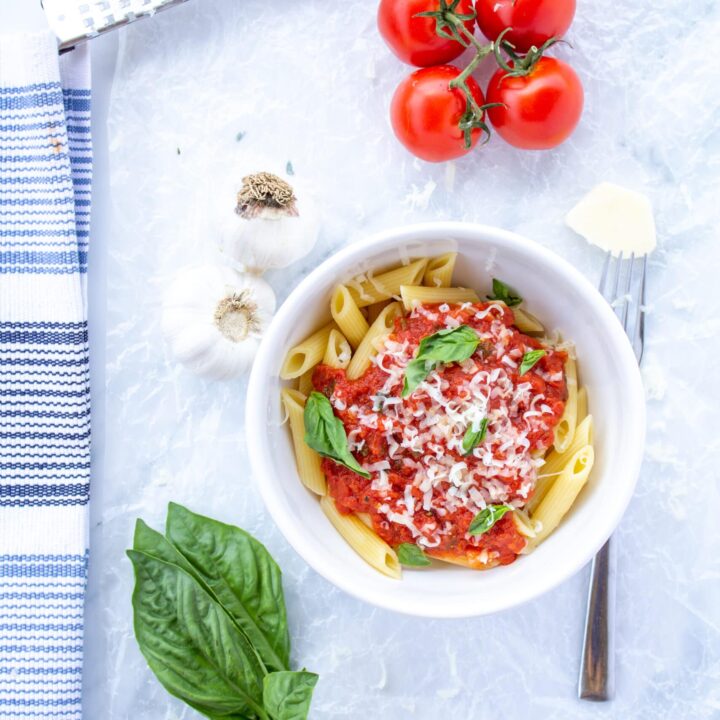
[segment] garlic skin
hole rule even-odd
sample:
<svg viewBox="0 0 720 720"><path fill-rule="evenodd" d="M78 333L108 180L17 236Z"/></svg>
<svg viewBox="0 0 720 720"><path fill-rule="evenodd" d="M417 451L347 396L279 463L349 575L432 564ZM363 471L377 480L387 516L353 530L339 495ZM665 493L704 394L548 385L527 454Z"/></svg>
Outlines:
<svg viewBox="0 0 720 720"><path fill-rule="evenodd" d="M263 334L277 305L273 289L262 279L253 275L240 273L229 267L205 265L184 268L178 272L164 294L162 313L162 330L173 356L194 373L212 379L225 380L237 377L249 369L257 352Z"/></svg>
<svg viewBox="0 0 720 720"><path fill-rule="evenodd" d="M319 215L313 197L299 185L293 177L265 172L260 172L245 176L235 198L236 204L232 215L225 223L222 230L221 250L233 261L249 272L259 274L268 269L285 267L307 255L315 245L319 229Z"/></svg>

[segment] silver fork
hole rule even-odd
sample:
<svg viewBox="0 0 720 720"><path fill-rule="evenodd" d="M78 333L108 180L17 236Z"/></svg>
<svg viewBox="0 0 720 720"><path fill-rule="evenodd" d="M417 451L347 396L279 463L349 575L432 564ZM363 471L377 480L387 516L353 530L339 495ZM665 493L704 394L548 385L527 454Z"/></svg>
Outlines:
<svg viewBox="0 0 720 720"><path fill-rule="evenodd" d="M615 565L610 538L592 560L578 692L579 699L594 701L606 701L611 699L613 691L612 675L614 602L615 596ZM602 295L612 306L631 342L637 361L641 361L644 350L647 255L636 259L634 253L624 259L622 252L616 259L608 252L605 258L599 288ZM641 271L635 270L638 264Z"/></svg>

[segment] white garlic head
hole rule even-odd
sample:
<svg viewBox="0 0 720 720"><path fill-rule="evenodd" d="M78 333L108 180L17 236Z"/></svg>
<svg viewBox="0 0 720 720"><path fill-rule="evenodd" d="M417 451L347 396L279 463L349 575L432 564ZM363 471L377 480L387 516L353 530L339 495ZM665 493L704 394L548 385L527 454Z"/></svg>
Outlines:
<svg viewBox="0 0 720 720"><path fill-rule="evenodd" d="M250 274L240 273L230 267L205 265L185 268L178 273L166 290L163 301L162 324L164 336L174 357L196 374L215 379L229 379L239 376L250 368L265 329L271 320L276 304L274 291L263 279Z"/></svg>
<svg viewBox="0 0 720 720"><path fill-rule="evenodd" d="M307 255L315 245L319 229L319 220L317 210L311 195L302 189L291 178L268 172L259 172L245 176L235 199L236 203L232 216L226 221L222 235L222 251L234 262L250 272L258 274L268 269L285 267Z"/></svg>

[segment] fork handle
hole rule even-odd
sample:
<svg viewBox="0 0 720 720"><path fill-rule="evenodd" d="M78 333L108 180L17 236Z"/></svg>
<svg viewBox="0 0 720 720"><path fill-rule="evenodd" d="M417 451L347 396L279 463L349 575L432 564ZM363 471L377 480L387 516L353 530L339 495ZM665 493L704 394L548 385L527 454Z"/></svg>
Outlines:
<svg viewBox="0 0 720 720"><path fill-rule="evenodd" d="M578 691L579 698L592 701L606 701L612 699L611 675L612 651L612 638L611 634L614 593L614 573L611 573L611 540L609 539L596 555L592 561L582 657Z"/></svg>

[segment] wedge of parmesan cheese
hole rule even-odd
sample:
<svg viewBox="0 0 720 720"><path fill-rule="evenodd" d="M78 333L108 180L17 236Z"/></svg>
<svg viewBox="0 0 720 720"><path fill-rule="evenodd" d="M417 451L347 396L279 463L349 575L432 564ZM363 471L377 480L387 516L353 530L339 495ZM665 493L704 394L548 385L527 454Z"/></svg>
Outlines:
<svg viewBox="0 0 720 720"><path fill-rule="evenodd" d="M590 191L566 216L566 224L589 242L617 256L621 253L627 258L633 253L638 257L648 254L656 247L656 231L651 203L647 197L641 193L607 182L603 182Z"/></svg>

